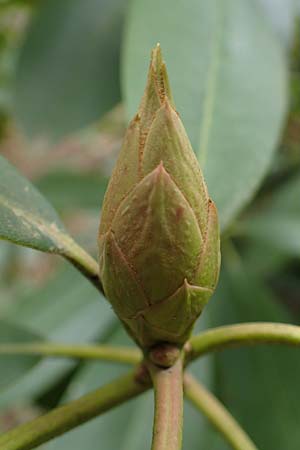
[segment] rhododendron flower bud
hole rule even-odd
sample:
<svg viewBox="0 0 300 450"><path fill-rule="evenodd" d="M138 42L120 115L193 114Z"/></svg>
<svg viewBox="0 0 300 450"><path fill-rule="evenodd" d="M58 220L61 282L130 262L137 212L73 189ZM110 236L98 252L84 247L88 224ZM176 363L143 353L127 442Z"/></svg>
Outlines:
<svg viewBox="0 0 300 450"><path fill-rule="evenodd" d="M146 89L137 114L129 125L120 154L111 178L104 200L99 234L100 278L106 295L121 320L130 334L143 349L148 349L157 343L166 342L182 345L189 336L195 321L215 289L218 277L220 261L219 227L215 205L209 198L200 168L180 118L174 107L165 67L158 45L152 53Z"/></svg>

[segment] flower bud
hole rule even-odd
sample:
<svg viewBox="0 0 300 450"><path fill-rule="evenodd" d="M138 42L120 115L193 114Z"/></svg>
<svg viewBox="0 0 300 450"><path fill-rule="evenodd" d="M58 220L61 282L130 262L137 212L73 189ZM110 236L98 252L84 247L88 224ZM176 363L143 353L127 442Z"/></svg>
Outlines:
<svg viewBox="0 0 300 450"><path fill-rule="evenodd" d="M144 350L162 342L166 342L181 345L188 339L194 323L213 292L217 282L220 262L219 226L215 205L209 198L203 177L190 143L172 100L165 65L162 59L159 45L152 52L147 85L138 112L130 124L104 199L99 235L100 278L106 295L121 320L130 334Z"/></svg>

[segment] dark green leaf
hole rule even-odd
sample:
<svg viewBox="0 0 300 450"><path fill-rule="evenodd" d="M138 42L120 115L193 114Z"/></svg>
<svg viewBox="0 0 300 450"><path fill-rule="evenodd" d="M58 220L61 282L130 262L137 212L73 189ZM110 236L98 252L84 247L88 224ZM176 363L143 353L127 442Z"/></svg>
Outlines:
<svg viewBox="0 0 300 450"><path fill-rule="evenodd" d="M123 58L123 89L128 113L131 118L137 108L145 83L150 50L156 43L160 41L167 65L175 101L204 172L212 198L216 201L220 214L222 227L226 226L250 198L262 179L270 163L280 132L286 108L286 65L282 48L261 9L255 1L241 0L229 0L225 2L196 0L186 2L133 0L128 17Z"/></svg>
<svg viewBox="0 0 300 450"><path fill-rule="evenodd" d="M294 217L290 215L288 216L274 214L270 214L267 216L263 216L251 219L245 226L246 227L245 231L248 235L257 240L265 247L266 252L269 246L279 250L283 253L299 257L300 253L300 217L298 216Z"/></svg>
<svg viewBox="0 0 300 450"><path fill-rule="evenodd" d="M285 257L282 252L279 248L274 248L274 246L268 246L265 242L263 243L257 239L252 239L245 248L243 252L243 258L251 269L260 279L265 279L272 273L278 271L288 263L289 257L286 253Z"/></svg>
<svg viewBox="0 0 300 450"><path fill-rule="evenodd" d="M300 394L299 384L300 370L299 350L293 348L289 349L285 347L267 346L256 348L245 348L228 350L216 354L218 387L218 392L227 407L239 421L260 449L267 450L284 449L295 450L299 448L300 432L299 426L300 408L298 399ZM237 266L223 271L219 288L211 315L217 325L249 321L275 321L286 322L290 320L289 316L280 304L276 302L271 293L254 278L249 270L245 271Z"/></svg>
<svg viewBox="0 0 300 450"><path fill-rule="evenodd" d="M8 385L14 383L23 376L39 362L40 358L35 356L9 355L0 355L0 388L1 390ZM4 320L0 320L0 344L11 343L20 343L36 341L40 341L42 336L27 329L6 321Z"/></svg>
<svg viewBox="0 0 300 450"><path fill-rule="evenodd" d="M293 256L300 256L300 177L296 176L274 191L270 199L265 204L263 209L252 216L245 219L240 223L241 232L259 243L267 253L269 247L283 254Z"/></svg>
<svg viewBox="0 0 300 450"><path fill-rule="evenodd" d="M122 0L58 0L47 0L40 2L40 7L28 31L17 68L15 106L17 117L29 135L34 135L58 138L96 120L119 101L119 53L122 13L124 4Z"/></svg>
<svg viewBox="0 0 300 450"><path fill-rule="evenodd" d="M300 177L299 173L295 175L285 183L275 190L269 202L269 209L274 212L285 214L294 214L300 216Z"/></svg>

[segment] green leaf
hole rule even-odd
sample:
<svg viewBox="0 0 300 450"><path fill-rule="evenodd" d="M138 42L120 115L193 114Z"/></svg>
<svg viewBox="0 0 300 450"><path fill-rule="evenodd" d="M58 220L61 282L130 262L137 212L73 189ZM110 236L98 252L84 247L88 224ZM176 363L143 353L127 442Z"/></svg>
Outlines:
<svg viewBox="0 0 300 450"><path fill-rule="evenodd" d="M293 36L295 29L295 25L297 12L296 7L296 0L258 0L261 4L275 31L288 50L292 43Z"/></svg>
<svg viewBox="0 0 300 450"><path fill-rule="evenodd" d="M269 248L278 252L282 255L296 257L300 257L300 176L296 175L273 192L271 197L265 201L263 209L251 216L242 220L239 226L240 232L258 243L267 253Z"/></svg>
<svg viewBox="0 0 300 450"><path fill-rule="evenodd" d="M20 55L16 78L15 107L17 118L28 134L46 137L59 138L96 120L120 100L118 72L119 52L122 15L124 2L120 0L56 0L46 0L41 2L30 26Z"/></svg>
<svg viewBox="0 0 300 450"><path fill-rule="evenodd" d="M244 232L249 236L260 242L264 247L266 252L269 246L273 248L278 249L281 253L300 257L300 216L283 216L280 214L274 214L272 213L267 216L256 217L244 224L245 228Z"/></svg>
<svg viewBox="0 0 300 450"><path fill-rule="evenodd" d="M257 239L251 239L248 243L243 252L243 258L251 269L261 280L265 280L270 274L277 272L284 267L288 263L289 259L288 255L283 256L282 252L279 248L275 248L272 246L268 246L266 242L264 244Z"/></svg>
<svg viewBox="0 0 300 450"><path fill-rule="evenodd" d="M62 450L66 449L80 450L83 448L90 450L95 449L96 443L101 443L101 447L106 450L115 449L128 449L132 450L144 448L150 448L151 440L152 418L152 409L153 407L152 392L145 394L140 398L125 404L65 435L51 442L44 447L48 450ZM128 368L112 364L102 363L87 363L83 367L73 379L64 398L64 402L78 397L108 382L124 373ZM123 329L120 325L108 340L109 344L130 344L131 342ZM137 439L140 446L136 447L135 439ZM136 421L138 418L138 426Z"/></svg>
<svg viewBox="0 0 300 450"><path fill-rule="evenodd" d="M287 448L291 450L298 450L300 435L299 422L300 408L298 399L300 394L299 384L300 368L299 352L294 347L290 349L266 345L265 347L232 349L215 354L217 371L218 389L218 394L227 407L241 424L255 442L259 449L270 450ZM231 267L227 266L221 276L218 294L215 299L214 308L211 312L211 316L217 325L249 321L266 321L287 322L291 320L289 315L266 288L251 273L249 269L245 270L240 266Z"/></svg>
<svg viewBox="0 0 300 450"><path fill-rule="evenodd" d="M284 214L291 214L300 215L300 176L298 172L297 175L295 175L277 189L274 192L270 200L269 205L270 210L278 212Z"/></svg>
<svg viewBox="0 0 300 450"><path fill-rule="evenodd" d="M47 201L34 187L31 183L16 171L4 158L0 156L0 238L8 240L18 244L34 248L43 251L57 253L61 252L62 242L62 238L65 234L65 230L63 225L53 208Z"/></svg>
<svg viewBox="0 0 300 450"><path fill-rule="evenodd" d="M153 392L147 392L137 399L119 407L83 426L53 441L46 446L46 450L81 450L84 446L85 450L94 450L96 444L101 442L101 446L107 450L119 449L124 450L138 450L151 447L151 437L153 421ZM105 363L86 363L73 379L64 398L64 401L76 398L120 375L124 371L123 367ZM197 450L206 442L211 443L215 436L207 426L206 420L188 404L185 404L184 450ZM206 384L211 385L211 362L209 358L205 358L195 363L193 367L193 373L201 378ZM128 345L131 341L120 326L109 339L108 343ZM117 429L118 433L113 432Z"/></svg>
<svg viewBox="0 0 300 450"><path fill-rule="evenodd" d="M0 389L6 388L10 384L14 383L31 369L39 362L40 358L35 356L7 355L0 355ZM25 328L1 319L0 322L0 344L11 343L20 343L38 341L42 339L40 335Z"/></svg>
<svg viewBox="0 0 300 450"><path fill-rule="evenodd" d="M19 293L19 302L13 303L7 314L7 320L12 321L21 327L28 329L48 340L56 342L77 343L87 343L106 336L116 319L108 304L90 284L87 280L80 276L72 266L67 266L56 274L42 287L30 293L25 294ZM31 399L57 383L66 373L76 366L76 362L72 360L47 358L42 360L26 375L16 384L1 394L0 399L0 407L5 407L17 401Z"/></svg>
<svg viewBox="0 0 300 450"><path fill-rule="evenodd" d="M286 103L286 64L282 47L271 30L267 18L255 1L239 0L229 0L225 2L196 0L189 1L187 8L186 2L133 0L127 19L123 60L123 89L126 106L130 117L135 113L145 85L150 49L160 41L170 77L171 85L177 107L204 172L210 193L218 207L223 229L251 197L267 170L277 143L285 113Z"/></svg>
<svg viewBox="0 0 300 450"><path fill-rule="evenodd" d="M92 173L84 174L74 173L67 171L61 171L49 173L41 178L35 183L39 190L40 190L56 209L64 211L77 208L92 209L99 211L106 189L108 181L104 176L98 173Z"/></svg>
<svg viewBox="0 0 300 450"><path fill-rule="evenodd" d="M8 240L15 243L47 252L60 254L71 262L97 285L99 284L98 271L98 265L67 233L56 212L48 202L34 187L29 181L17 172L15 168L8 163L4 158L0 156L0 238Z"/></svg>

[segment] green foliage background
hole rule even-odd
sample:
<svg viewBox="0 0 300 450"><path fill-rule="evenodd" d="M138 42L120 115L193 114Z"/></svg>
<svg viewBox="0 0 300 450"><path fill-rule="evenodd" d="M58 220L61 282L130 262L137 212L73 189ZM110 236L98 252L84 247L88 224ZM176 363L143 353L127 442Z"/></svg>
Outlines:
<svg viewBox="0 0 300 450"><path fill-rule="evenodd" d="M175 1L68 0L0 1L0 184L0 237L48 251L55 243L49 234L11 218L12 207L37 215L44 222L62 224L96 256L96 236L102 199L126 124L135 111L145 83L150 50L159 40L163 50L176 103L204 172L210 192L219 209L222 227L222 271L217 292L199 322L200 328L247 321L278 321L298 324L300 316L300 3L296 0L197 0ZM79 273L58 258L0 241L0 342L38 338L67 342L91 342L130 343L104 299ZM266 450L298 450L300 441L299 358L295 349L260 348L254 349L230 350L205 358L193 366L194 374L219 397L241 423L259 448ZM25 419L90 390L118 375L124 369L110 364L0 356L0 430L5 430ZM150 447L152 416L152 395L147 394L44 446L45 450L92 450L97 445L105 449L139 449ZM227 450L227 446L204 419L186 405L183 449ZM58 211L60 219L41 195L28 196L33 188L15 172L6 159L31 181Z"/></svg>

